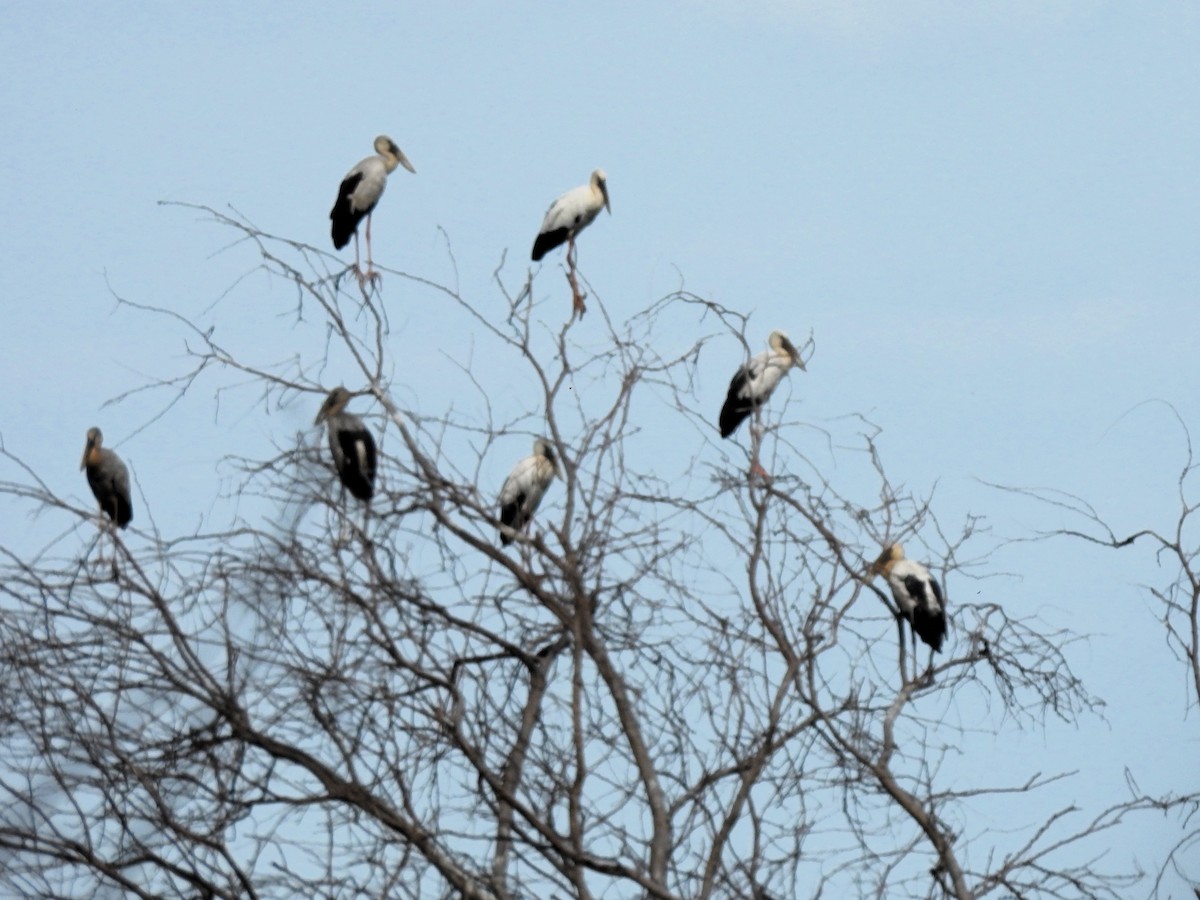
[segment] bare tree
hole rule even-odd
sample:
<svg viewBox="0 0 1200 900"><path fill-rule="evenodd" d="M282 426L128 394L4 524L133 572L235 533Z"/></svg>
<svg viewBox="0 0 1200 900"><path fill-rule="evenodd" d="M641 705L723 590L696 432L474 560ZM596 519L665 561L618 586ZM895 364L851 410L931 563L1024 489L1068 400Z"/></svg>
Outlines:
<svg viewBox="0 0 1200 900"><path fill-rule="evenodd" d="M332 377L365 394L355 405L381 445L376 494L367 507L339 490L319 430L280 445L274 457L236 459L237 493L272 511L264 525L242 513L221 529L176 536L134 523L131 536L95 530L96 510L56 495L31 467L12 457L2 493L66 532L40 552L4 550L0 651L8 686L0 712L3 751L0 881L6 891L41 896L750 897L1119 897L1140 876L1098 859L1107 836L1138 811L1194 804L1194 799L1132 796L1099 810L1058 809L1002 829L978 825L974 813L1070 776L1030 770L1015 782L995 781L955 757L967 727L948 712L960 696L982 697L986 728L997 734L1093 714L1098 702L1070 669L1070 634L1045 634L993 603L958 599L953 585L987 570L991 544L976 519L945 529L929 501L888 478L871 423L850 416L834 432L789 418L786 389L775 395L761 449L774 477L747 479L744 446L721 442L696 396L701 364L713 342L759 344L742 315L680 290L624 322L615 322L595 290L587 323L563 322L561 296L539 302L531 280L511 290L497 269L495 298L477 304L449 287L385 269L385 288L359 284L328 255L211 210L206 212L256 250L270 280L295 288L294 327L324 335L324 352L276 363L229 349L174 310L139 308L186 341L190 366L147 387L178 403L210 378L222 393L250 390L265 411L294 404L316 411ZM434 415L422 409L391 354L405 336L391 333L382 298L396 286L450 306L472 323L471 349L448 354L459 401ZM908 658L906 624L868 567L884 544L901 539L921 551L948 590L953 626L946 649L929 671ZM526 530L502 547L494 472L505 473L538 435L550 443L562 472ZM496 392L487 373L501 367L533 388L520 399Z"/></svg>
<svg viewBox="0 0 1200 900"><path fill-rule="evenodd" d="M1131 551L1137 547L1149 547L1160 574L1143 587L1162 626L1165 644L1187 673L1189 711L1200 706L1200 532L1200 499L1197 495L1197 478L1200 468L1195 460L1189 428L1174 407L1156 400L1154 404L1163 406L1179 427L1184 457L1175 480L1176 511L1173 519L1160 526L1146 527L1118 533L1086 499L1061 491L994 486L1031 499L1068 523L1065 527L1048 528L1025 539L1036 541L1069 540L1120 551ZM1197 803L1196 795L1172 797L1174 804L1187 812L1187 824L1176 843L1166 850L1164 861L1155 881L1156 890L1168 871L1195 882L1200 879L1200 869L1194 861L1200 845L1200 829L1194 825Z"/></svg>

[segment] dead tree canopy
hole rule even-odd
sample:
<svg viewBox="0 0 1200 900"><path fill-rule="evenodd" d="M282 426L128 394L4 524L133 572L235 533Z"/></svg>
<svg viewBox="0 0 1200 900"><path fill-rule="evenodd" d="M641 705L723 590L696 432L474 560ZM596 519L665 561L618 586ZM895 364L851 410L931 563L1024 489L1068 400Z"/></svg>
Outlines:
<svg viewBox="0 0 1200 900"><path fill-rule="evenodd" d="M289 287L295 355L221 343L218 332L173 310L138 308L187 349L187 365L146 386L171 404L236 406L260 414L272 448L257 456L217 451L222 474L208 502L229 515L222 527L166 534L141 514L129 531L100 535L93 505L50 488L59 481L9 455L0 492L49 539L4 549L0 646L7 685L0 710L3 758L0 884L5 894L38 896L605 898L892 897L1120 897L1154 888L1129 855L1104 853L1150 812L1194 812L1195 796L1130 793L1104 801L1038 761L1002 749L1051 723L1090 721L1101 705L1072 669L1079 637L1013 614L986 580L997 541L975 516L953 525L884 465L886 439L853 409L835 423L805 421L787 380L763 408L754 453L769 461L770 477L747 473L750 450L721 439L713 418L730 359L762 340L763 327L733 310L681 291L619 322L593 290L591 317L569 319L557 278L508 285L499 269L494 295L479 301L399 272L383 286L354 278L333 256L208 211L256 251L273 285ZM927 671L911 655L905 610L870 569L883 547L901 542L945 594L945 639ZM426 402L429 372L405 367L414 351L383 305L429 294L472 339L446 351L439 378L454 382L454 404ZM348 503L312 412L335 383L355 394L354 432L371 436L371 504ZM541 494L507 497L504 478L534 442ZM816 366L814 334L794 352Z"/></svg>

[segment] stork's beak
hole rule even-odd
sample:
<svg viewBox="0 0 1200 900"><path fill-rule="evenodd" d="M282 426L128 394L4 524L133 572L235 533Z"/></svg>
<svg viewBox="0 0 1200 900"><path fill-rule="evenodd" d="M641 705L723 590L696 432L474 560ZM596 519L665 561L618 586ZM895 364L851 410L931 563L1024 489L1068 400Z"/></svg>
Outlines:
<svg viewBox="0 0 1200 900"><path fill-rule="evenodd" d="M93 447L93 442L91 438L89 438L86 443L84 452L81 460L80 469L81 470L85 469L87 464L89 454Z"/></svg>
<svg viewBox="0 0 1200 900"><path fill-rule="evenodd" d="M414 166L400 149L396 146L395 150L399 163L411 173L416 174L416 171Z"/></svg>
<svg viewBox="0 0 1200 900"><path fill-rule="evenodd" d="M611 216L611 209L608 191L605 182L600 182L600 189L604 199L604 206Z"/></svg>
<svg viewBox="0 0 1200 900"><path fill-rule="evenodd" d="M802 371L806 371L806 366L801 356L795 347L785 336L782 340L784 350L789 354L793 361L794 365L798 366Z"/></svg>
<svg viewBox="0 0 1200 900"><path fill-rule="evenodd" d="M869 575L876 576L883 572L885 564L891 559L891 547L887 545L876 560L871 565L869 569Z"/></svg>

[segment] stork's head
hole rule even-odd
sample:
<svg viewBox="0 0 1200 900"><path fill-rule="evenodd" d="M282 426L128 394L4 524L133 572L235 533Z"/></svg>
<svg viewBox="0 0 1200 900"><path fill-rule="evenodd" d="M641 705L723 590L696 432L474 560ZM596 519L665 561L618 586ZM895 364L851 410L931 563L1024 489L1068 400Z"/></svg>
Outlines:
<svg viewBox="0 0 1200 900"><path fill-rule="evenodd" d="M886 575L895 563L905 558L902 546L898 542L887 546L876 561L872 565L869 573L873 576L880 574Z"/></svg>
<svg viewBox="0 0 1200 900"><path fill-rule="evenodd" d="M553 467L556 475L560 473L554 448L548 439L542 438L537 438L534 443L533 450L535 455L539 455L548 460Z"/></svg>
<svg viewBox="0 0 1200 900"><path fill-rule="evenodd" d="M320 424L343 410L352 396L350 392L343 386L338 386L330 392L320 409L314 421L314 425Z"/></svg>
<svg viewBox="0 0 1200 900"><path fill-rule="evenodd" d="M102 446L103 438L101 430L97 427L91 427L87 433L87 439L80 469L84 469L94 453L98 452Z"/></svg>
<svg viewBox="0 0 1200 900"><path fill-rule="evenodd" d="M391 138L385 135L380 135L375 139L374 148L378 154L384 158L385 164L389 173L395 169L397 165L401 165L409 171L415 174L415 168Z"/></svg>
<svg viewBox="0 0 1200 900"><path fill-rule="evenodd" d="M597 190L602 194L605 209L611 214L611 210L607 186L606 173L601 169L595 169L591 176L590 182L593 189Z"/></svg>
<svg viewBox="0 0 1200 900"><path fill-rule="evenodd" d="M798 366L801 370L805 370L805 365L798 351L790 341L786 333L780 330L775 330L769 335L768 343L771 349L777 353L782 353L787 355L790 359L792 365Z"/></svg>

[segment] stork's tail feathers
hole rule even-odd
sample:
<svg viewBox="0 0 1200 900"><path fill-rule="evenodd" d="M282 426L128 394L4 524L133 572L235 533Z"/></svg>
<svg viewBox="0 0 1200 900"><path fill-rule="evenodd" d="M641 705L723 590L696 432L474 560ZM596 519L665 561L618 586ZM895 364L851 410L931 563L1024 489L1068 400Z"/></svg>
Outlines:
<svg viewBox="0 0 1200 900"><path fill-rule="evenodd" d="M921 640L935 652L940 652L941 650L946 630L946 620L943 613L932 613L919 606L912 613L912 627Z"/></svg>
<svg viewBox="0 0 1200 900"><path fill-rule="evenodd" d="M727 401L721 410L719 418L719 425L722 438L727 438L733 434L741 424L754 410L753 404Z"/></svg>
<svg viewBox="0 0 1200 900"><path fill-rule="evenodd" d="M122 495L118 494L114 499L115 511L115 520L118 526L123 529L127 527L132 519L132 508L129 500Z"/></svg>
<svg viewBox="0 0 1200 900"><path fill-rule="evenodd" d="M538 234L532 249L531 260L540 261L546 253L568 240L569 230L565 228L560 228L554 230Z"/></svg>
<svg viewBox="0 0 1200 900"><path fill-rule="evenodd" d="M346 204L346 209L341 203L331 211L330 217L332 221L331 235L335 249L340 250L347 246L357 227L359 219L352 214Z"/></svg>

